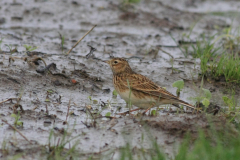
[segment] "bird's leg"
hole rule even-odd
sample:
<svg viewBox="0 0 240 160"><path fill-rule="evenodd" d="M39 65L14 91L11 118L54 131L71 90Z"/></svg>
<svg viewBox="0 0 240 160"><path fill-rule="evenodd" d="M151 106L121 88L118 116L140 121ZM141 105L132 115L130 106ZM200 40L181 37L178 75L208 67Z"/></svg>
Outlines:
<svg viewBox="0 0 240 160"><path fill-rule="evenodd" d="M126 102L126 107L129 108L129 111L128 111L121 113L116 114L119 115L123 115L130 114L130 112L136 111L140 109L141 108L139 108L132 110L131 111L132 106L131 103Z"/></svg>
<svg viewBox="0 0 240 160"><path fill-rule="evenodd" d="M144 115L145 115L146 112L152 108L153 107L150 107L141 114Z"/></svg>
<svg viewBox="0 0 240 160"><path fill-rule="evenodd" d="M155 106L155 103L154 103L150 106L152 107L150 107L141 114L144 115L145 115L147 111L151 109L151 108Z"/></svg>
<svg viewBox="0 0 240 160"><path fill-rule="evenodd" d="M141 109L139 108L132 110L121 113L116 114L119 115L125 115L130 113L131 112L136 111Z"/></svg>
<svg viewBox="0 0 240 160"><path fill-rule="evenodd" d="M137 111L141 109L140 108L136 108L138 109L130 110L129 112Z"/></svg>

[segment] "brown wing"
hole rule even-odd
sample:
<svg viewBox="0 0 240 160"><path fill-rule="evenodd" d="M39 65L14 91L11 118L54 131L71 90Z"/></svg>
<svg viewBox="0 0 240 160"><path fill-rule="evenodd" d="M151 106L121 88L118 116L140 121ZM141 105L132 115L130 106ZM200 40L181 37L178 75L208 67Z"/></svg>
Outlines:
<svg viewBox="0 0 240 160"><path fill-rule="evenodd" d="M150 80L144 76L139 74L127 74L123 76L125 77L121 77L119 81L120 81L120 83L124 85L124 86L129 88L129 85L131 89L134 90L143 92L153 96L156 96L160 98L170 99L179 100L178 98L163 88L157 85Z"/></svg>

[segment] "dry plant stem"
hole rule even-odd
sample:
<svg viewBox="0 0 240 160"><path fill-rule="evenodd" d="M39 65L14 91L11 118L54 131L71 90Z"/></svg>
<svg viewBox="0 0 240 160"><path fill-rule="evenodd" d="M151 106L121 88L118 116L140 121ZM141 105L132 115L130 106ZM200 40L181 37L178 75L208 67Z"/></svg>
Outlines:
<svg viewBox="0 0 240 160"><path fill-rule="evenodd" d="M33 110L32 108L33 111L39 107L40 106L36 106Z"/></svg>
<svg viewBox="0 0 240 160"><path fill-rule="evenodd" d="M5 58L5 51L4 53L2 62L4 62ZM1 50L1 52L2 52L2 51Z"/></svg>
<svg viewBox="0 0 240 160"><path fill-rule="evenodd" d="M95 120L95 118L92 114L90 110L90 109L87 108L88 111L93 119Z"/></svg>
<svg viewBox="0 0 240 160"><path fill-rule="evenodd" d="M100 154L109 150L111 149L109 148L110 149L106 149L98 152L86 153L81 153L82 156L86 155L84 156L89 155L95 155Z"/></svg>
<svg viewBox="0 0 240 160"><path fill-rule="evenodd" d="M46 68L47 65L44 59L40 57L35 57L32 61L42 60L44 63Z"/></svg>
<svg viewBox="0 0 240 160"><path fill-rule="evenodd" d="M80 122L83 124L88 128L89 128L91 127L82 121Z"/></svg>
<svg viewBox="0 0 240 160"><path fill-rule="evenodd" d="M20 107L21 111L24 113L25 112L22 106L23 105L21 105L17 103L16 104L15 103L13 107L14 113L17 113L17 108Z"/></svg>
<svg viewBox="0 0 240 160"><path fill-rule="evenodd" d="M49 115L48 106L46 104L46 114Z"/></svg>
<svg viewBox="0 0 240 160"><path fill-rule="evenodd" d="M85 38L85 36L89 34L97 25L94 25L83 37L79 40L78 41L67 53L68 56L69 54L72 50L74 48L79 44L81 40Z"/></svg>
<svg viewBox="0 0 240 160"><path fill-rule="evenodd" d="M60 141L60 137L58 140L57 146L58 148Z"/></svg>
<svg viewBox="0 0 240 160"><path fill-rule="evenodd" d="M3 120L1 121L7 124L16 131L27 141L31 144L32 144L19 130L7 122L8 121Z"/></svg>
<svg viewBox="0 0 240 160"><path fill-rule="evenodd" d="M69 100L68 109L66 117L66 123L67 121L67 120L69 113L70 106L71 100Z"/></svg>
<svg viewBox="0 0 240 160"><path fill-rule="evenodd" d="M104 118L117 119L117 117L111 116L98 116L100 117L95 117L95 119Z"/></svg>
<svg viewBox="0 0 240 160"><path fill-rule="evenodd" d="M87 45L90 47L90 51L86 56L87 59L91 57L92 55L93 57L93 52L96 51L96 48L92 47L93 46Z"/></svg>
<svg viewBox="0 0 240 160"><path fill-rule="evenodd" d="M194 81L180 76L178 77L180 78L187 81Z"/></svg>
<svg viewBox="0 0 240 160"><path fill-rule="evenodd" d="M93 119L93 126L96 127L96 124L95 126L96 122L96 119L91 112L90 109L87 108L88 111Z"/></svg>
<svg viewBox="0 0 240 160"><path fill-rule="evenodd" d="M160 50L164 53L168 55L173 59L175 58L169 53L160 48L157 48Z"/></svg>
<svg viewBox="0 0 240 160"><path fill-rule="evenodd" d="M0 103L0 104L8 101L12 101L13 99L17 99L15 98L10 98L5 100L1 102Z"/></svg>

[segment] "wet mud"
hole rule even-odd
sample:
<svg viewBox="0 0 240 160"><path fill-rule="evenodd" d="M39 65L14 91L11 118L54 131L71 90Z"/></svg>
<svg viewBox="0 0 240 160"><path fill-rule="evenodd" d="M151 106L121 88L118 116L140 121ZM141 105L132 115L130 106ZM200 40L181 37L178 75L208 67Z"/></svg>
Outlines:
<svg viewBox="0 0 240 160"><path fill-rule="evenodd" d="M27 141L9 125L1 121L0 126L0 144L7 144L11 152L1 149L0 157L5 159L21 153L23 159L37 159L41 157L46 157L51 150L49 146L49 137L53 131L51 142L53 145L55 140L62 137L66 131L69 138L78 137L65 146L66 150L79 141L77 148L84 158L90 155L99 156L109 151L116 152L112 158L118 159L117 150L130 141L132 148L150 148L150 141L152 136L162 148L163 152L172 158L185 134L190 132L196 138L200 127L207 132L210 124L207 115L177 112L174 106L160 106L157 116L134 116L130 115L122 116L114 114L127 111L125 102L118 96L113 96L112 74L108 65L102 62L113 57L127 58L133 70L148 77L159 85L164 87L172 93L176 94L176 88L172 88L172 83L180 79L184 80L185 86L180 95L181 99L191 103L190 97L197 96L201 85L199 59L194 59L191 55L185 56L178 46L195 43L202 33L211 34L229 26L237 27L240 21L239 16L235 16L234 22L230 16L218 16L214 7L203 7L217 5L211 1L196 2L185 0L172 3L174 1L158 1L144 0L136 4L125 4L120 1L97 0L61 1L56 0L52 1L39 0L31 1L14 1L2 0L0 10L0 35L2 39L0 55L0 118L13 125L15 120L11 115L20 113L23 126L16 127L29 141ZM222 108L226 107L221 98L223 94L227 94L225 84L220 81L216 82L206 79L203 86L212 92L212 104ZM224 1L218 1L219 11L239 14L240 2ZM226 123L225 118L217 114L213 117L212 113L208 115L218 131L222 131ZM92 26L97 25L68 55L66 54L72 47ZM190 32L190 43L181 36ZM26 45L38 48L32 51L26 51ZM191 26L196 23L192 31ZM92 51L91 46L97 50ZM238 91L235 96L239 96Z"/></svg>

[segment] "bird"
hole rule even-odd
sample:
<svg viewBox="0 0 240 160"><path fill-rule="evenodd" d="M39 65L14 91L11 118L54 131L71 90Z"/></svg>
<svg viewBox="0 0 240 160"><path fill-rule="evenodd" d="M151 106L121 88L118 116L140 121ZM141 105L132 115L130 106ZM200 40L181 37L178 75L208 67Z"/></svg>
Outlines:
<svg viewBox="0 0 240 160"><path fill-rule="evenodd" d="M155 83L153 82L145 76L137 73L132 70L128 62L128 61L123 58L112 58L112 59L105 61L104 62L108 64L110 67L112 71L113 75L113 84L115 89L120 96L121 98L125 100L127 104L130 104L135 106L139 108L129 111L130 112L135 111L141 109L145 109L145 111L141 114L144 114L149 110L154 107L165 104L171 104L175 106L182 105L183 105L192 109L196 109L194 106L182 100L181 100L176 96L166 90L166 89L159 86Z"/></svg>

